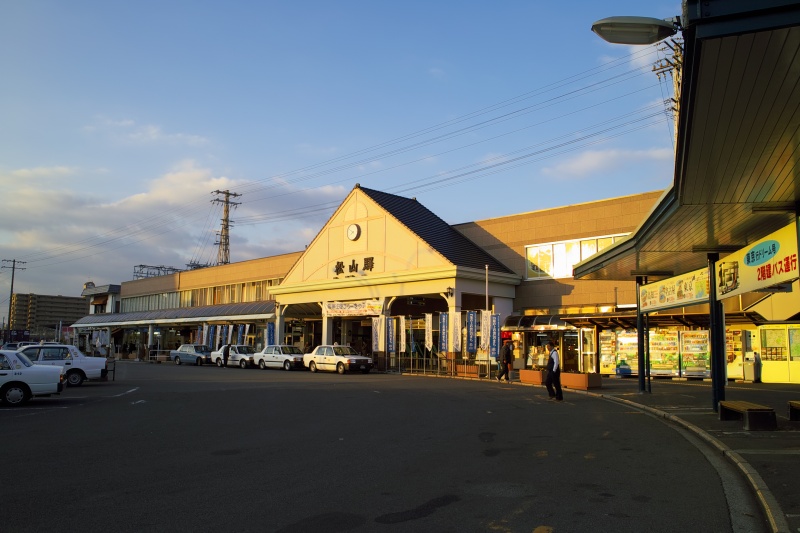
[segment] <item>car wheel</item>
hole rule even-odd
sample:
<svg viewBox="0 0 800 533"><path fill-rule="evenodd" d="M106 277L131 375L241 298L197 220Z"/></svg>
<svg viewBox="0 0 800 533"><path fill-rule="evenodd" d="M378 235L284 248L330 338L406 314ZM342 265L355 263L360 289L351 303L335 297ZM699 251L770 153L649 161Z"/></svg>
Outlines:
<svg viewBox="0 0 800 533"><path fill-rule="evenodd" d="M263 370L266 369L266 365L264 360L263 359L259 361L259 368Z"/></svg>
<svg viewBox="0 0 800 533"><path fill-rule="evenodd" d="M197 359L196 357L196 366L201 366L202 364L202 359L198 357Z"/></svg>
<svg viewBox="0 0 800 533"><path fill-rule="evenodd" d="M338 363L337 366L337 372L340 374L344 374L345 372L345 367L343 363Z"/></svg>
<svg viewBox="0 0 800 533"><path fill-rule="evenodd" d="M82 372L77 370L74 370L67 373L66 377L66 381L68 385L73 386L81 386L85 378Z"/></svg>
<svg viewBox="0 0 800 533"><path fill-rule="evenodd" d="M15 384L11 384L1 389L0 396L0 403L12 407L20 406L27 402L31 398L30 390L23 384Z"/></svg>
<svg viewBox="0 0 800 533"><path fill-rule="evenodd" d="M241 361L240 359L240 368L244 369L247 368L248 365L246 360L242 359Z"/></svg>
<svg viewBox="0 0 800 533"><path fill-rule="evenodd" d="M216 362L216 366L220 367L224 366L223 365L222 359L217 359Z"/></svg>
<svg viewBox="0 0 800 533"><path fill-rule="evenodd" d="M312 360L309 364L309 370L312 372L316 372L317 370L316 363L313 361Z"/></svg>
<svg viewBox="0 0 800 533"><path fill-rule="evenodd" d="M177 365L179 365L181 364L181 360L179 356L176 356L174 359L174 363Z"/></svg>
<svg viewBox="0 0 800 533"><path fill-rule="evenodd" d="M291 368L291 364L288 360L284 362L283 366L284 370L289 371Z"/></svg>

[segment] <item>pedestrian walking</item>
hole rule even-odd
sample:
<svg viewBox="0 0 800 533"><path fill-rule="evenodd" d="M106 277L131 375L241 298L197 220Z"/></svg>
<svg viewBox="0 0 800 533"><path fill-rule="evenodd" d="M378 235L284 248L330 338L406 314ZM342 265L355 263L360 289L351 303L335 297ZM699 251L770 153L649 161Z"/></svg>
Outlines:
<svg viewBox="0 0 800 533"><path fill-rule="evenodd" d="M560 379L561 370L560 365L559 354L552 341L546 342L546 349L549 353L547 365L547 376L545 380L545 385L548 391L549 396L549 400L559 401L563 401L563 397Z"/></svg>
<svg viewBox="0 0 800 533"><path fill-rule="evenodd" d="M222 351L223 359L223 367L227 367L229 357L230 353L230 344L225 344L223 347Z"/></svg>
<svg viewBox="0 0 800 533"><path fill-rule="evenodd" d="M499 371L497 378L498 381L501 381L504 376L506 382L510 382L510 369L513 362L513 353L510 340L505 339L498 359Z"/></svg>

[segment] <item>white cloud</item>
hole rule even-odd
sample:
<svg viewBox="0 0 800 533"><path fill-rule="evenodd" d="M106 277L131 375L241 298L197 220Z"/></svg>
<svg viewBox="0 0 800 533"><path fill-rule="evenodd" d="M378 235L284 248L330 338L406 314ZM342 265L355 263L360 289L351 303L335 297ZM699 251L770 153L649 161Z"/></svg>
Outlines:
<svg viewBox="0 0 800 533"><path fill-rule="evenodd" d="M44 178L49 178L76 174L77 169L73 167L63 166L56 166L54 167L41 167L17 169L10 172L10 176L17 178L31 179Z"/></svg>
<svg viewBox="0 0 800 533"><path fill-rule="evenodd" d="M209 139L199 135L180 133L165 132L161 126L152 124L138 125L133 119L121 119L117 120L102 116L97 116L93 123L83 127L84 131L107 133L110 137L120 140L139 143L153 143L178 144L192 146L198 146L210 143Z"/></svg>
<svg viewBox="0 0 800 533"><path fill-rule="evenodd" d="M620 169L629 165L646 161L657 161L662 162L672 160L674 156L673 152L669 147L643 150L620 150L586 151L564 162L551 167L544 167L542 173L559 178L580 178L599 173L606 173Z"/></svg>

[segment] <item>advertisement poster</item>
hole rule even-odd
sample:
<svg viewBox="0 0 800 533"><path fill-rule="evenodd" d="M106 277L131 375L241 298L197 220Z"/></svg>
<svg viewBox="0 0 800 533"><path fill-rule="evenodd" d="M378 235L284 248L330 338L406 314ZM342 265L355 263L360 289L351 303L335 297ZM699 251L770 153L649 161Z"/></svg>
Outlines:
<svg viewBox="0 0 800 533"><path fill-rule="evenodd" d="M327 316L353 316L376 315L380 315L383 307L381 301L371 300L352 302L325 302L323 309L323 314Z"/></svg>
<svg viewBox="0 0 800 533"><path fill-rule="evenodd" d="M640 308L642 313L675 307L683 306L706 302L709 296L709 287L708 268L703 268L682 275L673 277L653 283L640 286Z"/></svg>

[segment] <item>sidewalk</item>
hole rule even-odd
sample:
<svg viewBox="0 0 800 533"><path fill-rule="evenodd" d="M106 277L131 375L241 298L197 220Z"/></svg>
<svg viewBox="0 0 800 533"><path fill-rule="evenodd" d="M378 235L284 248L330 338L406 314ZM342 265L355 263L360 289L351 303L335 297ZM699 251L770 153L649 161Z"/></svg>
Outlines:
<svg viewBox="0 0 800 533"><path fill-rule="evenodd" d="M638 378L604 377L602 389L593 389L586 394L631 404L684 426L708 442L742 471L753 488L774 532L800 531L800 422L788 421L788 400L800 400L800 385L790 384L737 383L727 382L725 400L742 400L772 407L777 415L778 430L772 431L744 431L742 421L721 421L714 410L711 383L702 381L674 381L667 379L653 379L650 383L651 392L639 393ZM567 394L584 392L564 389Z"/></svg>

